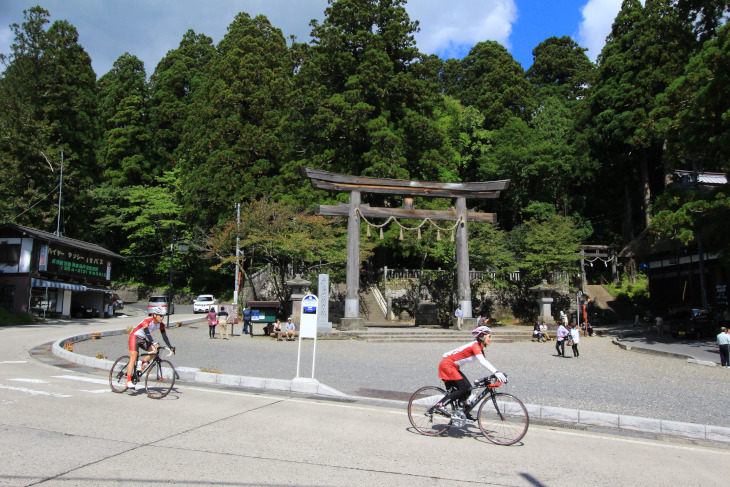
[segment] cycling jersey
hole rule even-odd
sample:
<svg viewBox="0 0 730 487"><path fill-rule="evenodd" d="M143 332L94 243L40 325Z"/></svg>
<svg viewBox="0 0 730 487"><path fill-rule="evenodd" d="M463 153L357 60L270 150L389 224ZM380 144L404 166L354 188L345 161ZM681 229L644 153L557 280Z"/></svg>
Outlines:
<svg viewBox="0 0 730 487"><path fill-rule="evenodd" d="M442 360L439 365L439 378L445 381L451 381L463 379L459 369L461 365L477 360L493 374L496 370L486 359L483 354L484 344L474 341L444 354Z"/></svg>
<svg viewBox="0 0 730 487"><path fill-rule="evenodd" d="M141 322L131 331L130 335L135 335L141 338L145 338L152 341L151 336L151 332L155 331L159 329L162 333L165 331L164 323L157 323L153 316L145 319Z"/></svg>
<svg viewBox="0 0 730 487"><path fill-rule="evenodd" d="M138 351L140 347L148 351L148 345L153 343L151 332L155 331L159 329L168 347L170 346L169 342L166 335L164 323L157 323L153 317L145 319L141 322L130 332L130 336L128 342L130 351Z"/></svg>

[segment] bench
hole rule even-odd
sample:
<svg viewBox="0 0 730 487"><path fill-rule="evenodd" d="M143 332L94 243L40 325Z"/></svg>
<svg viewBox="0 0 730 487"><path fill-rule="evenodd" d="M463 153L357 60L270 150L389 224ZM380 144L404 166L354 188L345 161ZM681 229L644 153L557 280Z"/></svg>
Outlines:
<svg viewBox="0 0 730 487"><path fill-rule="evenodd" d="M265 335L270 336L273 338L276 338L276 333L274 330L274 323L270 323L265 327L264 331ZM286 341L286 335L285 324L282 324L282 339ZM298 337L299 333L296 329L294 332L294 338Z"/></svg>

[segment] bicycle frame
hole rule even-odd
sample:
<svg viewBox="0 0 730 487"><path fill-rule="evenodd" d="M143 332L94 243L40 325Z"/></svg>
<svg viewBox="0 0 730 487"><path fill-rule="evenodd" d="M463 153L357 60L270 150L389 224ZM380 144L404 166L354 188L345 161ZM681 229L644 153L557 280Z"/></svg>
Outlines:
<svg viewBox="0 0 730 487"><path fill-rule="evenodd" d="M469 413L484 399L488 396L490 396L495 405L495 407L499 412L499 408L497 408L496 398L494 390L495 389L502 385L502 382L496 382L495 376L490 376L479 380L475 386L469 391L471 392L476 389L483 387L484 388L480 394L469 404L468 399L464 402L464 413ZM495 382L491 381L495 378ZM500 416L502 416L500 411Z"/></svg>

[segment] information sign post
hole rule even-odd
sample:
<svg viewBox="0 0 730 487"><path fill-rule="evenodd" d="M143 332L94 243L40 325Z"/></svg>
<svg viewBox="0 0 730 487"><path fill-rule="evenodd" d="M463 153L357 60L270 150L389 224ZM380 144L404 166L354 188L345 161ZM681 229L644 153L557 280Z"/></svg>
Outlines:
<svg viewBox="0 0 730 487"><path fill-rule="evenodd" d="M299 378L301 351L301 345L303 338L313 338L314 342L312 371L312 379L314 379L316 352L317 330L317 320L318 298L312 294L306 294L302 300L302 308L300 324L298 353L296 378Z"/></svg>

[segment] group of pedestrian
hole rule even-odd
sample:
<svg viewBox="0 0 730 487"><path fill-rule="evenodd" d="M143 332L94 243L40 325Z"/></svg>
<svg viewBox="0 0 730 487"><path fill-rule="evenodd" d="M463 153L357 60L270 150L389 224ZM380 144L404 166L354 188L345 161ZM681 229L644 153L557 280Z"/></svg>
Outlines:
<svg viewBox="0 0 730 487"><path fill-rule="evenodd" d="M294 341L296 334L296 327L291 318L288 318L287 322L283 330L279 319L277 318L273 328L274 333L277 341L283 341L283 335L286 334L286 341Z"/></svg>
<svg viewBox="0 0 730 487"><path fill-rule="evenodd" d="M211 307L206 317L209 328L209 338L214 339L216 336L216 326L219 326L219 338L228 340L230 336L228 332L229 318L229 314L223 305L218 312L215 308ZM250 308L244 307L242 311L243 325L243 335L250 334L248 335L253 336L252 327L250 320L251 313ZM232 327L234 323L230 323Z"/></svg>
<svg viewBox="0 0 730 487"><path fill-rule="evenodd" d="M556 331L556 344L555 346L558 356L565 357L565 347L566 341L570 347L571 346L574 358L579 358L579 352L578 345L580 341L580 328L571 322L566 326L562 321Z"/></svg>

